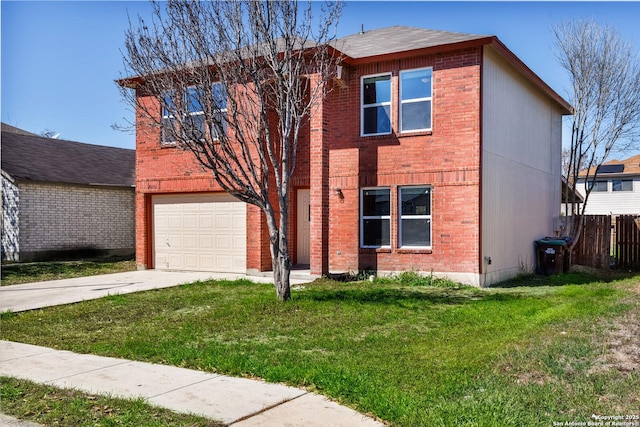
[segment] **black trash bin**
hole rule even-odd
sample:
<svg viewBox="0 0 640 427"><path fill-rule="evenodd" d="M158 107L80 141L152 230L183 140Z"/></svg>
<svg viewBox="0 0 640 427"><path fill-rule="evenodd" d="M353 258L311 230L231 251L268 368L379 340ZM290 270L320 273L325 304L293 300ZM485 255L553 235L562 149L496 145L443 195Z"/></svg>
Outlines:
<svg viewBox="0 0 640 427"><path fill-rule="evenodd" d="M567 240L558 238L546 237L542 239L536 240L536 246L538 273L546 275L562 273L566 271L567 267L565 264L565 254L567 246Z"/></svg>

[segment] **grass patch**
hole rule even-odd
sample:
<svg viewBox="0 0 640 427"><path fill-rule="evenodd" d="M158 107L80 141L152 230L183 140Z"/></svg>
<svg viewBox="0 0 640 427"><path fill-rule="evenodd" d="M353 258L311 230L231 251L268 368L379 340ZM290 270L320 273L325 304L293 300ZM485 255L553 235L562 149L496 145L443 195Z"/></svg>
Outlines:
<svg viewBox="0 0 640 427"><path fill-rule="evenodd" d="M135 261L131 260L117 261L104 261L77 261L55 262L24 263L4 264L1 268L1 286L52 280L63 279L113 273L131 271L136 269Z"/></svg>
<svg viewBox="0 0 640 427"><path fill-rule="evenodd" d="M220 427L224 424L196 416L176 413L169 410L152 406L145 403L143 399L129 400L88 394L75 390L58 388L9 377L0 377L0 398L2 402L2 412L17 418L47 425L82 427L106 426L155 427L169 426L202 427Z"/></svg>
<svg viewBox="0 0 640 427"><path fill-rule="evenodd" d="M640 386L639 372L624 372L614 369L595 371L590 370L607 350L608 323L626 316L640 301L640 277L619 281L572 284L539 283L533 287L519 286L490 289L406 285L397 281L334 282L326 278L292 290L292 300L285 304L275 301L272 285L237 281L210 281L20 313L7 313L2 316L3 339L69 350L174 365L238 376L257 377L312 389L396 425L463 426L549 426L554 421L588 421L592 413L613 414L634 414L640 402L635 397Z"/></svg>

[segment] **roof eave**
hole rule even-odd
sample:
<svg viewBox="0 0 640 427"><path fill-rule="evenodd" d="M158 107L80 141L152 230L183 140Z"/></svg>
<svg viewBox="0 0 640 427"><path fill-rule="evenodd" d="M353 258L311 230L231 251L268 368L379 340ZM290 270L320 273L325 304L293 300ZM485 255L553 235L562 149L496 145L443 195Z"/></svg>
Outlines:
<svg viewBox="0 0 640 427"><path fill-rule="evenodd" d="M131 89L135 89L143 83L145 81L139 76L134 76L116 80L115 81L118 85L122 87Z"/></svg>
<svg viewBox="0 0 640 427"><path fill-rule="evenodd" d="M390 61L409 57L453 51L463 49L489 45L493 47L496 51L508 61L521 73L538 87L561 107L562 115L569 115L573 114L573 107L536 74L521 60L512 52L495 36L488 36L469 40L416 49L357 58L352 58L344 54L344 62L352 66L375 62Z"/></svg>
<svg viewBox="0 0 640 427"><path fill-rule="evenodd" d="M556 92L534 72L496 37L494 36L489 44L508 61L520 72L537 86L560 106L562 110L562 115L573 115L573 107L561 96Z"/></svg>
<svg viewBox="0 0 640 427"><path fill-rule="evenodd" d="M421 48L402 51L398 51L384 54L355 58L351 58L347 55L343 53L345 60L348 64L354 66L374 62L388 61L410 57L451 51L484 45L490 43L492 37L482 37L480 38L452 43L438 45Z"/></svg>

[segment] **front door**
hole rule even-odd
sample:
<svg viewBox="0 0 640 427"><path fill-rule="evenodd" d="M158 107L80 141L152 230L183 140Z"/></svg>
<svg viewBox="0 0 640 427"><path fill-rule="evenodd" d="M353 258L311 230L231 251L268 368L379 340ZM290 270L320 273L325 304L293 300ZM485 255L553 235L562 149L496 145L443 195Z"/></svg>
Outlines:
<svg viewBox="0 0 640 427"><path fill-rule="evenodd" d="M297 193L297 264L310 264L310 189L299 189Z"/></svg>

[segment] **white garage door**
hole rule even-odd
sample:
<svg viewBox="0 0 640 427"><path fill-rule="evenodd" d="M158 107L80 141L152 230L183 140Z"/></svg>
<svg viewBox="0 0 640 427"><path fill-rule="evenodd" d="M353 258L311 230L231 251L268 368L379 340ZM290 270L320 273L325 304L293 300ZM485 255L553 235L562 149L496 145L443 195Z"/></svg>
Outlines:
<svg viewBox="0 0 640 427"><path fill-rule="evenodd" d="M246 205L227 194L198 194L196 195L163 195L153 196L154 247L155 269L191 270L246 273Z"/></svg>

